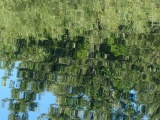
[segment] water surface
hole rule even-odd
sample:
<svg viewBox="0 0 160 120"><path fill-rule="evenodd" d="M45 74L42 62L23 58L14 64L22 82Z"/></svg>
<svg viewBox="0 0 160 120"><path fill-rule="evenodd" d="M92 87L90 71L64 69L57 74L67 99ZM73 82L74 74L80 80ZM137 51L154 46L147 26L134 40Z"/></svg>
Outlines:
<svg viewBox="0 0 160 120"><path fill-rule="evenodd" d="M38 2L34 1L24 1L20 2L16 1L10 3L2 2L3 7L1 15L4 19L0 19L1 26L0 39L0 97L1 103L0 111L1 119L6 120L61 120L150 120L158 120L160 115L159 91L160 75L160 27L159 2L155 1L151 3L149 0L144 1L140 0L133 2L124 0L124 2L120 1L104 0L88 2L82 0L78 2L72 1L44 1L42 0Z"/></svg>

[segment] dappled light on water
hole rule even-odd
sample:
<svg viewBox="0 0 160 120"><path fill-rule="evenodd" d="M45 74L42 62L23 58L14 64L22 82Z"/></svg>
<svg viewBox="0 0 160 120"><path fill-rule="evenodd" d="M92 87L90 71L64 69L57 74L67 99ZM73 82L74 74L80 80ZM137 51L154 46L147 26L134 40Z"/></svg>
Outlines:
<svg viewBox="0 0 160 120"><path fill-rule="evenodd" d="M0 24L0 94L1 106L0 111L1 119L18 120L69 120L73 119L84 120L140 120L138 119L147 120L149 119L156 120L160 119L159 95L160 83L160 17L159 13L160 9L159 2L155 0L151 3L149 0L121 1L113 0L87 1L83 0L79 1L59 0L50 1L46 0L32 1L27 0L7 2L4 0L0 0L1 17Z"/></svg>

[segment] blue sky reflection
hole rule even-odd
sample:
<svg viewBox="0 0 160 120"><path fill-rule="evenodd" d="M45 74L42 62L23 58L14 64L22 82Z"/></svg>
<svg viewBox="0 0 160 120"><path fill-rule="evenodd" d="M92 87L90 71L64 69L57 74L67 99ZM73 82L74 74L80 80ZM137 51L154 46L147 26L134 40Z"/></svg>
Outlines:
<svg viewBox="0 0 160 120"><path fill-rule="evenodd" d="M4 63L5 62L1 62L0 73L0 84L1 82L0 89L0 99L1 101L0 106L1 104L0 111L1 119L3 120L7 120L10 112L8 109L9 102L3 102L6 100L11 98L11 88L13 88L13 87L18 89L19 78L18 80L17 75L18 70L17 67L18 67L20 62L19 61L15 63L14 68L12 68L10 76L6 76L8 75L8 71L7 71L2 67ZM37 100L33 101L38 103L38 106L36 110L34 111L28 111L29 120L36 120L42 113L46 114L50 111L49 110L51 104L56 104L56 96L52 93L47 91L43 91L45 92L36 95L36 99ZM11 87L10 85L11 81L13 83L14 83Z"/></svg>

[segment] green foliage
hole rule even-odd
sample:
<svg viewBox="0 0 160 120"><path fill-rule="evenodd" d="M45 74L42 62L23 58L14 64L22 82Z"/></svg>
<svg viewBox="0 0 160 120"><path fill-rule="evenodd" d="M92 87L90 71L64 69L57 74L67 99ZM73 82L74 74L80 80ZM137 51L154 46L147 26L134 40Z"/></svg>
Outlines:
<svg viewBox="0 0 160 120"><path fill-rule="evenodd" d="M158 1L156 0L152 1L146 0L145 2L140 0L136 0L135 2L124 0L126 1L118 1L114 2L111 0L106 1L102 0L98 1L98 2L94 0L86 2L85 0L79 1L63 1L56 0L52 1L48 0L41 0L37 1L33 0L32 1L28 0L21 0L23 1L16 0L12 0L9 2L5 0L0 0L0 17L1 15L0 23L1 37L6 39L10 37L11 38L16 38L20 36L26 38L29 36L33 36L37 38L45 38L44 31L45 28L49 34L50 33L51 37L59 39L60 36L64 33L64 29L69 29L71 38L75 36L82 35L86 31L92 31L99 28L97 23L100 22L102 29L106 31L102 34L107 37L108 33L107 31L112 32L118 32L118 25L124 25L128 26L132 25L130 29L135 33L142 33L149 32L150 30L147 24L148 21L155 22L160 22L159 12Z"/></svg>
<svg viewBox="0 0 160 120"><path fill-rule="evenodd" d="M86 59L87 57L87 55L88 51L86 50L78 50L77 52L76 50L75 57L78 59Z"/></svg>
<svg viewBox="0 0 160 120"><path fill-rule="evenodd" d="M115 56L124 55L127 53L127 50L125 46L121 45L112 45L111 47L111 51Z"/></svg>
<svg viewBox="0 0 160 120"><path fill-rule="evenodd" d="M159 14L159 9L157 0L150 1L134 0L136 1L120 0L102 0L98 1L94 0L90 1L83 0L77 1L56 0L52 1L46 0L33 1L25 0L12 0L10 1L0 0L0 35L1 39L0 50L1 60L6 62L1 66L9 71L12 69L11 64L18 60L22 62L21 63L18 69L18 77L22 79L19 89L12 89L12 99L16 100L15 104L10 101L10 110L17 112L26 112L25 109L28 106L32 106L33 111L37 104L33 102L37 93L44 92L44 88L54 93L58 98L57 102L58 106L57 111L53 109L48 115L52 118L61 119L78 119L77 115L78 111L84 111L85 118L90 119L90 115L94 110L98 114L97 118L102 115L101 119L111 119L111 117L107 118L105 115L109 116L112 108L119 109L117 100L118 101L124 100L126 104L130 105L130 101L126 97L132 89L138 90L139 97L142 95L148 96L143 99L139 99L138 103L144 103L149 106L156 100L156 105L159 104L159 97L156 95L159 90L159 68L160 64L159 59L160 54L159 50L159 23L160 19ZM133 116L135 112L133 109L125 110L128 116ZM19 93L24 91L26 92L26 98L20 99L19 97ZM150 94L154 95L154 99L149 101L149 95L146 95L146 91L151 91ZM152 108L152 115L156 116L154 111ZM31 85L30 90L27 90L29 84ZM144 85L144 80L148 84Z"/></svg>

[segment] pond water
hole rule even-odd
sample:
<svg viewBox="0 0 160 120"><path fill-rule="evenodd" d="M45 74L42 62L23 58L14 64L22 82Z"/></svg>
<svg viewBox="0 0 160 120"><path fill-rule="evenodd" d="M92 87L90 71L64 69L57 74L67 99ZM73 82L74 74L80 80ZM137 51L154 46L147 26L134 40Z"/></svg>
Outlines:
<svg viewBox="0 0 160 120"><path fill-rule="evenodd" d="M25 1L12 3L0 2L1 4L5 6L0 14L4 19L2 22L0 18L0 23L4 23L0 29L0 98L1 102L0 113L1 120L80 120L160 120L160 27L159 2L155 1L153 2L138 0L134 2L124 0L124 2L108 0L108 3L104 0L88 2L82 0L82 2L73 2L60 0L58 1Z"/></svg>
<svg viewBox="0 0 160 120"><path fill-rule="evenodd" d="M13 89L18 90L19 90L21 85L20 81L17 76L18 69L16 68L18 67L20 62L15 62L15 65L10 72L10 75L8 75L7 71L3 69L0 70L1 83L0 90L0 91L4 93L0 95L1 103L1 107L0 112L2 116L1 115L1 119L6 120L9 118L10 119L16 119L18 120L22 118L23 114L24 115L28 117L22 119L27 119L31 120L35 119L36 120L38 116L39 116L44 113L48 113L48 108L49 108L51 104L56 104L56 99L57 99L55 95L53 95L55 94L45 90L41 93L35 93L35 99L32 101L37 104L36 108L30 109L32 108L27 107L26 109L28 112L26 113L21 112L19 116L22 117L20 118L12 117L10 116L14 116L14 111L9 112L8 108L12 107L10 106L14 107L14 105L9 106L9 105L12 100L12 104L16 103L17 101L16 99L12 98L12 96L11 92ZM24 95L27 91L22 90L24 91L19 91L18 96L17 96L20 100L24 99ZM4 63L5 62L1 62L2 67ZM30 91L30 89L27 90Z"/></svg>

